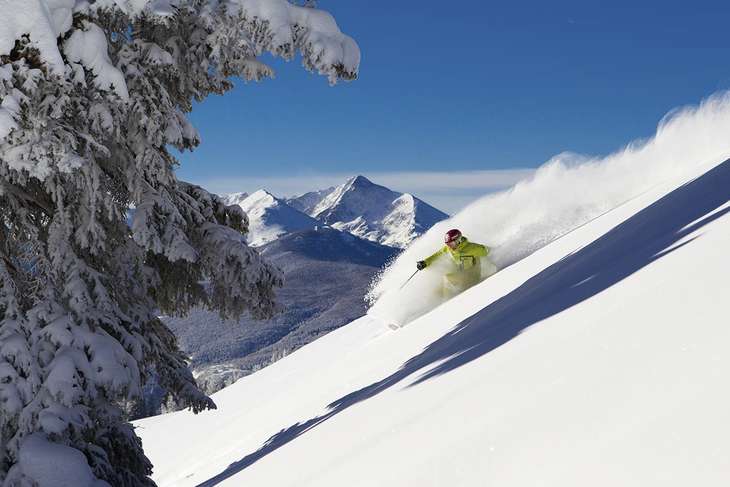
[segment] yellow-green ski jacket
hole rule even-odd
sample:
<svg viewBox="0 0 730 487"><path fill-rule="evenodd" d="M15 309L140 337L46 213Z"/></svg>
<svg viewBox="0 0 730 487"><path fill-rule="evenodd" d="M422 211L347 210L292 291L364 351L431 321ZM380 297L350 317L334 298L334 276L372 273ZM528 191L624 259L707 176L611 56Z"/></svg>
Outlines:
<svg viewBox="0 0 730 487"><path fill-rule="evenodd" d="M426 267L430 265L442 255L448 253L452 258L456 265L462 270L468 270L474 267L479 268L480 261L480 257L484 257L488 255L490 249L483 245L470 242L463 236L460 243L454 250L446 246L424 260Z"/></svg>

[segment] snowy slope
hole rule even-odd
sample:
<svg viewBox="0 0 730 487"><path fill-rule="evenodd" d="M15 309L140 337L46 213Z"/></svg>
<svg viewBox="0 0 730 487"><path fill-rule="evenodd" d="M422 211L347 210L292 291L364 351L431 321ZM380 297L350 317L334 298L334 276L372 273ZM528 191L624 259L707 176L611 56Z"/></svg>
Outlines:
<svg viewBox="0 0 730 487"><path fill-rule="evenodd" d="M357 176L350 179L343 185L325 190L313 192L288 200L289 204L326 224L343 231L389 246L404 248L414 239L440 221L446 219L447 215L410 194L397 192L373 183L363 176Z"/></svg>
<svg viewBox="0 0 730 487"><path fill-rule="evenodd" d="M730 245L730 162L712 162L682 172L547 245L394 333L371 315L335 331L260 372L243 379L213 396L220 409L195 416L185 411L141 421L138 431L155 466L154 478L161 486L211 485L292 486L461 486L484 485L515 486L718 486L730 483L730 424L725 417L730 406L727 310L727 249Z"/></svg>
<svg viewBox="0 0 730 487"><path fill-rule="evenodd" d="M235 193L226 197L226 202L231 205L238 205L247 213L249 220L249 233L247 237L249 244L253 246L260 246L277 239L281 235L297 231L312 229L321 224L318 221L288 205L285 201L276 197L265 190L260 190L250 195L243 193Z"/></svg>

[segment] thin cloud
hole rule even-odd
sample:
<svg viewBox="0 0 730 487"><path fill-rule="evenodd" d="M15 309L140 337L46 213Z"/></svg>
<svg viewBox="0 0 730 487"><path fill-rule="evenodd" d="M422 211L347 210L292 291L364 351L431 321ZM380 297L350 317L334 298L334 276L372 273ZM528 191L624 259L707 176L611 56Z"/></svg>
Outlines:
<svg viewBox="0 0 730 487"><path fill-rule="evenodd" d="M528 177L534 173L535 169L510 169L508 170L458 171L448 172L408 172L376 173L372 174L372 180L386 186L400 184L409 186L413 190L407 192L426 191L440 191L485 189L494 190L512 186L517 182Z"/></svg>
<svg viewBox="0 0 730 487"><path fill-rule="evenodd" d="M472 201L486 194L511 187L517 182L534 174L534 169L507 169L503 170L460 171L443 172L437 171L362 172L360 173L375 183L397 191L411 193L448 213L453 213ZM260 189L264 189L280 197L289 197L342 184L347 179L357 174L353 173L333 173L329 174L312 174L284 177L257 177L214 179L194 182L217 194L227 194L237 192L251 193Z"/></svg>

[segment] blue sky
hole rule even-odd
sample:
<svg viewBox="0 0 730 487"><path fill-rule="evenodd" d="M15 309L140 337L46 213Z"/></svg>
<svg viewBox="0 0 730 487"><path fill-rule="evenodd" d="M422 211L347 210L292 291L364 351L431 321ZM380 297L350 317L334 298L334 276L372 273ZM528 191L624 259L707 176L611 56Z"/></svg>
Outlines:
<svg viewBox="0 0 730 487"><path fill-rule="evenodd" d="M483 193L504 187L563 150L598 155L614 151L631 140L651 136L660 118L674 107L696 103L717 90L730 89L730 47L726 32L730 6L716 1L594 2L388 1L319 0L319 7L332 12L342 30L356 39L363 53L359 80L330 87L325 79L305 71L297 62L274 62L277 79L248 84L241 82L228 95L211 97L196 106L191 117L204 142L194 153L182 155L179 176L219 193L255 190L262 186L286 196L338 183L350 175L363 174L396 190L410 191L450 213ZM449 172L449 183L439 186L439 173Z"/></svg>

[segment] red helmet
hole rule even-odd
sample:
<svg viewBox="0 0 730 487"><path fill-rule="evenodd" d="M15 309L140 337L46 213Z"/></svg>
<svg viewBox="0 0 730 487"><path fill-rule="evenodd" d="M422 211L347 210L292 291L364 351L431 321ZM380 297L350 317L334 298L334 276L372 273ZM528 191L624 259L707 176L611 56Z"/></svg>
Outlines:
<svg viewBox="0 0 730 487"><path fill-rule="evenodd" d="M446 244L452 243L456 241L461 238L462 234L458 229L450 229L445 235L444 240Z"/></svg>

